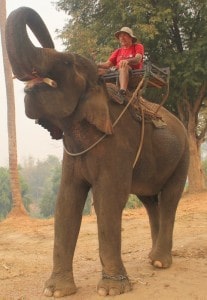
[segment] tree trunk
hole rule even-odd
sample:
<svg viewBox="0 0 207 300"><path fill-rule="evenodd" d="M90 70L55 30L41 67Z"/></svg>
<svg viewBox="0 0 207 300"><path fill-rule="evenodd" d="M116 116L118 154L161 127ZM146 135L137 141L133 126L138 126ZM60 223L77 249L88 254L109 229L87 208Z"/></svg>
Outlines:
<svg viewBox="0 0 207 300"><path fill-rule="evenodd" d="M26 211L24 207L21 195L20 188L20 184L18 171L17 156L16 134L15 119L15 110L14 93L11 69L7 54L5 42L5 34L6 12L6 0L0 0L0 18L1 38L3 58L4 69L6 89L7 99L7 111L8 133L9 160L10 180L11 189L12 197L12 209L10 215L20 216L27 215Z"/></svg>
<svg viewBox="0 0 207 300"><path fill-rule="evenodd" d="M202 170L201 161L200 147L200 143L198 143L196 136L196 128L195 115L190 111L189 111L188 132L189 143L190 149L190 162L188 175L188 179L189 185L188 190L190 193L194 193L202 191L205 187L205 182L204 175Z"/></svg>

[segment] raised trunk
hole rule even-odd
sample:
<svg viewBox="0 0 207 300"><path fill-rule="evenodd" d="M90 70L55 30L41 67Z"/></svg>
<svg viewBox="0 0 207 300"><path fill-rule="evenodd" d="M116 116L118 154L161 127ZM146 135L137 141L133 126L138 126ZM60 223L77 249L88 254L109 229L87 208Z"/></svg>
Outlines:
<svg viewBox="0 0 207 300"><path fill-rule="evenodd" d="M50 55L45 55L45 49L35 47L30 40L28 36L26 26L28 25L40 43L44 48L54 48L54 45L46 26L38 14L33 10L29 8L25 7L21 7L17 9L10 14L7 20L6 27L6 43L7 51L14 75L20 80L25 81L29 80L35 77L35 72L40 73L47 73L48 64L50 60Z"/></svg>

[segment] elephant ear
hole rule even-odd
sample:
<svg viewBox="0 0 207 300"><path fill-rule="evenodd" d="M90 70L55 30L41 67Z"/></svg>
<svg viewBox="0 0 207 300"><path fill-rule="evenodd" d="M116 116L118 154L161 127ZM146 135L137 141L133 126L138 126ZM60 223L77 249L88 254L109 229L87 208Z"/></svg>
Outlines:
<svg viewBox="0 0 207 300"><path fill-rule="evenodd" d="M108 105L107 103L108 99L103 87L104 86L98 86L94 88L91 88L84 98L84 101L81 106L81 112L82 118L87 120L90 124L94 125L97 129L109 135L113 133L113 131L112 124L110 119Z"/></svg>

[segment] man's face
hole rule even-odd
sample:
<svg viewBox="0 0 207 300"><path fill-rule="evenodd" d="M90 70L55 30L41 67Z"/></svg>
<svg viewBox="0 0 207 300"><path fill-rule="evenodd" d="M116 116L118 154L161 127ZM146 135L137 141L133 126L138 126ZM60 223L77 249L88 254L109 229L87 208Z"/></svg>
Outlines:
<svg viewBox="0 0 207 300"><path fill-rule="evenodd" d="M119 37L119 41L121 45L121 46L126 47L131 46L132 44L132 38L129 34L122 32L120 33L118 39Z"/></svg>

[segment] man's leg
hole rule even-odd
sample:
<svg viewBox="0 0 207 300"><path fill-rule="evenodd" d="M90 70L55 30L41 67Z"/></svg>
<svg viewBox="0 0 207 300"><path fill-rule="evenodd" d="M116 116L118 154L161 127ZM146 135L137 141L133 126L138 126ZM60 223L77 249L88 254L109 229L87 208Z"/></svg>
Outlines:
<svg viewBox="0 0 207 300"><path fill-rule="evenodd" d="M126 66L123 66L119 68L119 87L120 89L118 95L120 99L120 101L122 104L127 101L126 96L126 91L128 86L129 78L129 72L130 68L127 64Z"/></svg>
<svg viewBox="0 0 207 300"><path fill-rule="evenodd" d="M119 70L119 78L120 90L126 91L128 86L129 78L129 73L130 67L127 65L122 67Z"/></svg>

